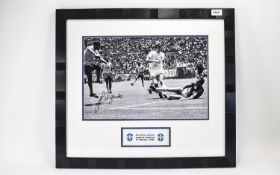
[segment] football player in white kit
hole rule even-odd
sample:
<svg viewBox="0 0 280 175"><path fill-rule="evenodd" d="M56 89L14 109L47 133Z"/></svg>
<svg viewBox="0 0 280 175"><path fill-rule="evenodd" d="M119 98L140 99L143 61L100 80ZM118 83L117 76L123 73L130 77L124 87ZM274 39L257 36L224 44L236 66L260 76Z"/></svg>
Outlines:
<svg viewBox="0 0 280 175"><path fill-rule="evenodd" d="M165 54L164 53L160 51L160 46L158 42L153 48L153 49L147 56L146 61L149 65L149 70L152 81L152 82L149 89L148 90L151 95L152 91L156 92L155 89L156 88L161 87L165 87L164 82L163 84L164 72L163 66L165 58ZM166 94L163 92L158 92L161 99L162 97Z"/></svg>

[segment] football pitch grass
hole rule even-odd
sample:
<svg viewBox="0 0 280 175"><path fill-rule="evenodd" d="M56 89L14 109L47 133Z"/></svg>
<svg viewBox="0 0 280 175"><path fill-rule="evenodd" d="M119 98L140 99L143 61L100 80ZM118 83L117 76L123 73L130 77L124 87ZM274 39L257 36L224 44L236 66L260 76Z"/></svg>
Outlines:
<svg viewBox="0 0 280 175"><path fill-rule="evenodd" d="M140 79L132 86L130 84L133 80L129 81L117 82L112 82L112 93L116 98L111 100L110 95L106 93L106 85L104 81L102 84L96 83L93 84L94 93L98 94L99 98L89 97L89 89L87 84L84 85L83 120L131 120L135 119L140 120L147 120L151 119L156 120L173 120L202 119L208 119L208 82L206 77L205 82L203 86L205 91L200 98L188 100L173 100L161 99L157 93L149 94L147 90L150 84L151 80L144 81L146 87L142 87ZM166 79L164 81L167 87L181 87L192 82L195 82L194 79ZM101 101L100 99L103 93L104 95Z"/></svg>

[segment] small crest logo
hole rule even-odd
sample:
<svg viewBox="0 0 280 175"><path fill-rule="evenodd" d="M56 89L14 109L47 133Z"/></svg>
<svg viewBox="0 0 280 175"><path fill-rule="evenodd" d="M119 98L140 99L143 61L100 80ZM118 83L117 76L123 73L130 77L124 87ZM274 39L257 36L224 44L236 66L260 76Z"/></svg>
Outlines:
<svg viewBox="0 0 280 175"><path fill-rule="evenodd" d="M132 141L133 139L133 134L129 133L127 135L127 139L128 141Z"/></svg>
<svg viewBox="0 0 280 175"><path fill-rule="evenodd" d="M164 139L164 135L161 133L160 133L156 136L158 136L158 141L163 141Z"/></svg>

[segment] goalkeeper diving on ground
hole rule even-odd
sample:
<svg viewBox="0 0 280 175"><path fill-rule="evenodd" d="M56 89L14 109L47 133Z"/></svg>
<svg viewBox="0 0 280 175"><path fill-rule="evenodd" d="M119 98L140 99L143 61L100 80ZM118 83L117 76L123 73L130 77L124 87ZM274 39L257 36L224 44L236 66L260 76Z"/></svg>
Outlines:
<svg viewBox="0 0 280 175"><path fill-rule="evenodd" d="M170 92L173 94L168 93L164 94L164 98L166 98L169 100L183 100L196 99L200 97L203 94L204 90L203 85L205 80L203 75L198 75L195 81L195 82L186 85L182 87L168 88L169 87L163 88L155 88L154 90L159 93L162 92Z"/></svg>

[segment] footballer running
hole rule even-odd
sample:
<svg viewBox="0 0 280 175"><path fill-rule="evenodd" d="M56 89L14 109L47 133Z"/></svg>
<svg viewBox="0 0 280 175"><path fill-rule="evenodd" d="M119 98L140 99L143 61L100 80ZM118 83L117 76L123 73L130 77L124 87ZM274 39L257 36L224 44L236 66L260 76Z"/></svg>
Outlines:
<svg viewBox="0 0 280 175"><path fill-rule="evenodd" d="M149 68L150 76L152 80L150 87L148 90L151 95L152 91L155 91L153 92L159 93L160 98L163 98L163 95L166 93L164 92L156 92L155 89L156 88L162 87L164 88L165 86L163 81L164 77L164 71L163 67L165 58L165 54L164 53L160 51L160 44L158 43L156 43L153 48L147 56L146 61L149 65Z"/></svg>
<svg viewBox="0 0 280 175"><path fill-rule="evenodd" d="M142 64L139 62L137 62L136 71L137 74L135 79L134 82L131 83L131 86L133 86L139 78L140 78L142 82L142 86L144 87L144 73L145 69L143 65L144 64Z"/></svg>
<svg viewBox="0 0 280 175"><path fill-rule="evenodd" d="M101 65L103 77L106 83L106 88L108 93L112 93L112 83L113 79L112 64L109 59L104 57L104 60L107 62L102 62Z"/></svg>

